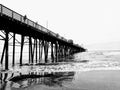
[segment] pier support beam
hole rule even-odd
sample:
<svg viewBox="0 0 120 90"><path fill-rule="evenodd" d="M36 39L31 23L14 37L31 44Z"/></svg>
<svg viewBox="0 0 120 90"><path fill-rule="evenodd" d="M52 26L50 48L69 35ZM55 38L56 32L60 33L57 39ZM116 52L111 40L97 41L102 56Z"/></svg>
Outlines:
<svg viewBox="0 0 120 90"><path fill-rule="evenodd" d="M8 40L9 42L9 32L7 31L5 31L6 33L5 46L6 50L5 57L5 69L8 70L8 62L9 64L8 60L9 54L8 56L8 51L9 47L8 49L9 45L8 47L9 43Z"/></svg>
<svg viewBox="0 0 120 90"><path fill-rule="evenodd" d="M39 62L40 64L41 56L40 54L41 50L41 41L39 39Z"/></svg>
<svg viewBox="0 0 120 90"><path fill-rule="evenodd" d="M67 55L67 47L66 45L64 50L65 58Z"/></svg>
<svg viewBox="0 0 120 90"><path fill-rule="evenodd" d="M37 55L38 54L37 47L37 43L38 45L37 39L35 39L36 49L36 65L37 63L37 58L38 60Z"/></svg>
<svg viewBox="0 0 120 90"><path fill-rule="evenodd" d="M49 62L48 61L48 54L49 42L45 41L44 44L45 42L44 47L44 51L45 59L45 63Z"/></svg>
<svg viewBox="0 0 120 90"><path fill-rule="evenodd" d="M30 64L33 63L33 59L32 50L32 39L33 38L29 37L29 62Z"/></svg>
<svg viewBox="0 0 120 90"><path fill-rule="evenodd" d="M52 64L54 62L54 58L53 49L53 43L51 41L51 54Z"/></svg>
<svg viewBox="0 0 120 90"><path fill-rule="evenodd" d="M62 57L64 57L64 46L62 46L61 51L62 55L61 53Z"/></svg>
<svg viewBox="0 0 120 90"><path fill-rule="evenodd" d="M36 44L36 40L34 38L34 44L32 52L32 65L34 62L34 55Z"/></svg>
<svg viewBox="0 0 120 90"><path fill-rule="evenodd" d="M44 41L43 39L41 42L41 50L40 54L41 58L40 59L42 60L43 53Z"/></svg>
<svg viewBox="0 0 120 90"><path fill-rule="evenodd" d="M58 60L58 43L56 41L55 47L55 51L56 61L55 62L59 61Z"/></svg>
<svg viewBox="0 0 120 90"><path fill-rule="evenodd" d="M62 55L62 49L63 49L61 44L59 44L58 54L58 58L59 56L61 59Z"/></svg>
<svg viewBox="0 0 120 90"><path fill-rule="evenodd" d="M15 33L13 33L13 59L12 66L14 66L15 62Z"/></svg>
<svg viewBox="0 0 120 90"><path fill-rule="evenodd" d="M24 41L24 37L25 36L21 35L21 44L20 57L20 65L22 65L22 63L23 51Z"/></svg>
<svg viewBox="0 0 120 90"><path fill-rule="evenodd" d="M31 62L31 49L30 40L30 36L29 39L29 52L28 50L29 54L29 65Z"/></svg>
<svg viewBox="0 0 120 90"><path fill-rule="evenodd" d="M4 45L1 58L1 64L3 64L3 60L5 51L5 46L6 42L4 42Z"/></svg>

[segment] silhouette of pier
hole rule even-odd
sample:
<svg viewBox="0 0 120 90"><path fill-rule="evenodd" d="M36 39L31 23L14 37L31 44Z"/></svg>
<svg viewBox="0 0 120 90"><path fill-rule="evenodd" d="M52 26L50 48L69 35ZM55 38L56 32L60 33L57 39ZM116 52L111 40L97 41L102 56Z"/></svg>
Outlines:
<svg viewBox="0 0 120 90"><path fill-rule="evenodd" d="M18 43L19 43L20 49L20 55L19 62L21 66L23 63L23 50L24 45L27 45L29 49L29 56L28 54L29 60L27 61L31 64L36 63L40 63L41 58L42 58L44 52L44 60L46 64L48 61L48 53L50 49L51 55L51 62L54 63L58 62L58 58L61 57L65 57L68 55L75 54L73 53L81 52L85 51L85 49L77 44L74 44L72 40L68 40L58 34L55 33L48 29L29 19L28 18L26 15L24 16L4 6L0 4L0 30L2 34L0 36L0 40L4 40L4 43L1 58L1 64L5 63L5 69L8 69L9 67L9 46L12 45L12 64L14 67L15 63L15 52L17 44ZM17 39L16 35L20 35L21 37L19 40ZM11 40L12 38L12 43L10 44L9 40Z"/></svg>

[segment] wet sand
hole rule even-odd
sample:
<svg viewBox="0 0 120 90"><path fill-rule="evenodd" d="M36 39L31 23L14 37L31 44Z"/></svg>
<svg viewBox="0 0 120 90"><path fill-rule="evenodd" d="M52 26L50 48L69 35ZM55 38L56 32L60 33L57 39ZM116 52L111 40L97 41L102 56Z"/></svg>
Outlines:
<svg viewBox="0 0 120 90"><path fill-rule="evenodd" d="M74 78L72 82L65 82L61 84L64 86L58 87L52 87L40 86L38 85L32 86L30 90L120 90L120 71L118 70L95 70L95 71L79 72L76 73Z"/></svg>
<svg viewBox="0 0 120 90"><path fill-rule="evenodd" d="M120 90L120 71L118 70L97 70L93 71L90 71L79 73L80 72L76 73L75 80L74 79L73 84L71 88L73 88L73 87L79 90Z"/></svg>
<svg viewBox="0 0 120 90"><path fill-rule="evenodd" d="M12 83L12 84L11 88L7 89L8 87L4 90L120 90L120 71L118 70L95 70L91 71L75 72L75 74L71 75L68 74L68 76L64 73L62 77L62 73L60 77L55 77L53 76L52 78L46 77L44 79L44 84L43 82L41 83L36 84L34 83L38 81L33 82L30 86L27 86L28 81L24 80L17 82Z"/></svg>

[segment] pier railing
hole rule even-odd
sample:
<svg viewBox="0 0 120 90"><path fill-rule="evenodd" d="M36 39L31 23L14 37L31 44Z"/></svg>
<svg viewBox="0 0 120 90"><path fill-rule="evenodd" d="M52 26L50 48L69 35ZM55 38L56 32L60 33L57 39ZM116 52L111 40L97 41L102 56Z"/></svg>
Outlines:
<svg viewBox="0 0 120 90"><path fill-rule="evenodd" d="M41 25L40 25L36 22L33 21L29 19L25 16L24 16L6 7L0 4L0 13L1 15L5 15L11 18L12 19L14 19L28 25L37 29L51 35L60 39L62 39L62 40L67 42L67 39L66 39L59 35L46 28ZM25 21L24 19L26 17Z"/></svg>

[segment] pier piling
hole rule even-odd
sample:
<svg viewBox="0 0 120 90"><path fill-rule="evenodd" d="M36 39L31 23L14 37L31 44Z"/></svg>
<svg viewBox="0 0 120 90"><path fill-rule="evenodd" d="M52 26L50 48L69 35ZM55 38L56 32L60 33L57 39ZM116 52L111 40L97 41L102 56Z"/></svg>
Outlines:
<svg viewBox="0 0 120 90"><path fill-rule="evenodd" d="M5 31L6 34L5 45L6 50L4 51L6 52L5 55L5 69L8 70L8 64L9 66L8 62L9 64L8 60L9 54L8 55L9 51L8 53L9 45L8 47L9 43L8 40L9 42L9 32L7 31Z"/></svg>
<svg viewBox="0 0 120 90"><path fill-rule="evenodd" d="M13 60L12 64L14 67L15 63L15 33L13 33Z"/></svg>
<svg viewBox="0 0 120 90"><path fill-rule="evenodd" d="M21 44L20 57L20 65L22 65L22 63L23 51L24 41L24 37L25 36L21 35Z"/></svg>

